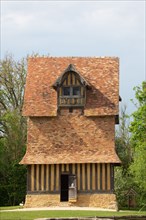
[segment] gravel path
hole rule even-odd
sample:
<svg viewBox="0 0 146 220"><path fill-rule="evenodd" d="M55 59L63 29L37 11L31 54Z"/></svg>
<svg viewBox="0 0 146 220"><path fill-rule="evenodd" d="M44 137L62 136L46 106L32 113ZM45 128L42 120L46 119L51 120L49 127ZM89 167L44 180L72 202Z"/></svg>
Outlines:
<svg viewBox="0 0 146 220"><path fill-rule="evenodd" d="M51 210L83 210L98 211L116 211L114 210L109 209L105 209L90 207L44 207L40 208L36 207L38 208L23 208L8 210L1 210L1 212L8 212L12 211L10 212L17 211L36 211Z"/></svg>

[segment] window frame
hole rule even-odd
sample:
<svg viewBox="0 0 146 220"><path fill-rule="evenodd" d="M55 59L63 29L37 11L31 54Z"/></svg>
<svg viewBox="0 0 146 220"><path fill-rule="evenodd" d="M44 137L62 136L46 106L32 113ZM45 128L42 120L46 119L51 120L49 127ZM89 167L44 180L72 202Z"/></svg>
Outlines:
<svg viewBox="0 0 146 220"><path fill-rule="evenodd" d="M70 97L71 95L71 91L70 86L63 86L62 89L62 96L65 97ZM69 92L70 94L69 95L65 95L64 92L65 87L66 88L69 88Z"/></svg>
<svg viewBox="0 0 146 220"><path fill-rule="evenodd" d="M81 97L81 86L73 85L75 86L62 86L62 97ZM64 88L70 88L70 95L64 95ZM74 95L73 92L74 87L75 88L79 88L79 90L80 94L78 95Z"/></svg>

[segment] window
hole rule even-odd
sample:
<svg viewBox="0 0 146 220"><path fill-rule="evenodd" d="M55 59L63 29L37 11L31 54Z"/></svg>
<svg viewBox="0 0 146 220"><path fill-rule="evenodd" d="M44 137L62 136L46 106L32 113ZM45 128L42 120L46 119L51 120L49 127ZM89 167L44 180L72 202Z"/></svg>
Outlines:
<svg viewBox="0 0 146 220"><path fill-rule="evenodd" d="M81 91L80 93L80 87L79 86L77 87L73 87L73 96L80 96Z"/></svg>
<svg viewBox="0 0 146 220"><path fill-rule="evenodd" d="M70 87L63 87L63 96L70 96Z"/></svg>
<svg viewBox="0 0 146 220"><path fill-rule="evenodd" d="M79 86L75 86L77 87L63 87L63 96L80 96L81 94L81 90Z"/></svg>

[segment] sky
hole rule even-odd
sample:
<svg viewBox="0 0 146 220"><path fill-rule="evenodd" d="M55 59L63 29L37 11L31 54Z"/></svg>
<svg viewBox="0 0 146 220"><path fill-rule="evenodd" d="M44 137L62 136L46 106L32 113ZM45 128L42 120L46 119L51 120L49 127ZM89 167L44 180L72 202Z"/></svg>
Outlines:
<svg viewBox="0 0 146 220"><path fill-rule="evenodd" d="M127 105L127 113L130 114L135 110L134 104L129 100L134 99L134 94L133 87L141 85L142 81L146 80L146 44L145 46L146 38L146 0L123 0L103 1L93 0L88 1L84 0L64 1L51 1L47 0L33 1L28 0L24 1L20 0L15 1L11 0L1 0L1 30L0 41L1 51L0 56L2 60L8 52L9 53L13 54L15 59L20 59L35 52L41 54L39 55L58 56L104 57L103 56L119 57L120 61L120 95L122 98L122 105Z"/></svg>

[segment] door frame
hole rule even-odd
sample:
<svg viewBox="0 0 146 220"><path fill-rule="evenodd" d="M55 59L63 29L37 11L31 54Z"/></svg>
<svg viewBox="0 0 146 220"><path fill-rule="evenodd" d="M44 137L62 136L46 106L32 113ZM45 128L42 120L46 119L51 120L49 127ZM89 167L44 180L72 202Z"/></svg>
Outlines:
<svg viewBox="0 0 146 220"><path fill-rule="evenodd" d="M67 172L63 172L65 173L61 173L60 176L60 202L68 202L69 200L69 173ZM67 184L66 182L67 185L68 186L63 189L62 185L62 176L67 176L68 180L67 178ZM63 190L65 191L67 199L63 200L62 201L62 196Z"/></svg>

